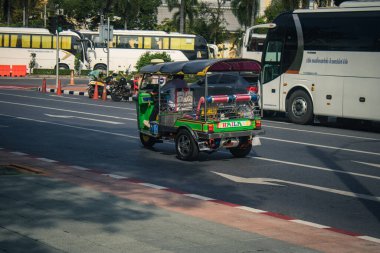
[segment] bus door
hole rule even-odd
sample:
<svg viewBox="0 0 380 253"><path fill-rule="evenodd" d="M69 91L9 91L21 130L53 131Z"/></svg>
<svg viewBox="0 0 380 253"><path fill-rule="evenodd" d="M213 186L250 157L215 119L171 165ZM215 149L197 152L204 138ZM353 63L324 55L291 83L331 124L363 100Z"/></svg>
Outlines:
<svg viewBox="0 0 380 253"><path fill-rule="evenodd" d="M281 72L281 54L283 46L283 41L272 40L267 42L265 52L262 59L262 69L261 78L262 90L262 94L263 110L280 110L280 94Z"/></svg>

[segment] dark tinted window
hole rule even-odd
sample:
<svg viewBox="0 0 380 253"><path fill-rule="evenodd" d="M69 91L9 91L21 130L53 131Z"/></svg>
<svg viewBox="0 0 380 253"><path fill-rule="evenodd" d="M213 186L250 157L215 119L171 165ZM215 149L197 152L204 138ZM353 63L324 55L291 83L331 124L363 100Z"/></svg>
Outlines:
<svg viewBox="0 0 380 253"><path fill-rule="evenodd" d="M376 11L369 11L367 12L341 12L329 13L307 14L299 14L303 31L304 41L304 46L305 50L347 51L380 51L380 12Z"/></svg>
<svg viewBox="0 0 380 253"><path fill-rule="evenodd" d="M220 84L232 84L236 82L238 78L238 76L234 75L223 74L222 76L221 74L221 77L219 81Z"/></svg>

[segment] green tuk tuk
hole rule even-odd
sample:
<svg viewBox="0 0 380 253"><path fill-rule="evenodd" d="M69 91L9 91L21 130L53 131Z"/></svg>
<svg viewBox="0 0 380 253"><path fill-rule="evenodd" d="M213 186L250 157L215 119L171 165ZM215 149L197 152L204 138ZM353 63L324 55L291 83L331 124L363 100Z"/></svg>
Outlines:
<svg viewBox="0 0 380 253"><path fill-rule="evenodd" d="M258 104L259 96L256 91L241 89L240 84L232 84L225 80L210 83L211 78L218 73L230 73L236 76L249 74L258 80L260 69L260 63L254 60L244 59L214 59L210 60L200 60L154 64L143 67L140 71L142 78L138 93L135 99L137 104L137 122L141 143L146 147L151 147L156 143L161 143L165 140L174 140L177 155L180 160L195 160L200 152L213 152L225 147L236 157L246 157L250 152L253 145L261 145L257 135L262 132L261 125L260 110ZM175 88L164 93L160 91L170 77L179 74L202 78L184 88ZM155 113L153 121L151 115Z"/></svg>

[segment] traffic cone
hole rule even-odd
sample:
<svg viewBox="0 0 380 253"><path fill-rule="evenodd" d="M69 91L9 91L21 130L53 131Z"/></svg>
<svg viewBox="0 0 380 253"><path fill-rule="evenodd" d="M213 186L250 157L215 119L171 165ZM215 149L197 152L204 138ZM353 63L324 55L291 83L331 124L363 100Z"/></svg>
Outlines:
<svg viewBox="0 0 380 253"><path fill-rule="evenodd" d="M93 100L98 100L98 95L99 97L98 90L98 85L99 84L95 83L95 87L93 96Z"/></svg>
<svg viewBox="0 0 380 253"><path fill-rule="evenodd" d="M58 96L62 95L61 80L58 80L57 94Z"/></svg>
<svg viewBox="0 0 380 253"><path fill-rule="evenodd" d="M46 83L46 79L44 78L42 82L42 86L41 91L42 93L46 93L46 88L47 90Z"/></svg>
<svg viewBox="0 0 380 253"><path fill-rule="evenodd" d="M105 101L107 100L107 91L106 84L104 84L103 89L102 96L102 100Z"/></svg>
<svg viewBox="0 0 380 253"><path fill-rule="evenodd" d="M71 70L70 81L70 85L74 85L74 70Z"/></svg>

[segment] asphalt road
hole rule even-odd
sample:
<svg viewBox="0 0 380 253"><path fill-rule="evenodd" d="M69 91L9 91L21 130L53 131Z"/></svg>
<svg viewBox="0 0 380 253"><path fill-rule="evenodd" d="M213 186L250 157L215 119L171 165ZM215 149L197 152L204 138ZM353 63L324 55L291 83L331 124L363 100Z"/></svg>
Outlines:
<svg viewBox="0 0 380 253"><path fill-rule="evenodd" d="M277 213L303 220L373 237L380 238L380 133L375 129L363 131L317 125L304 126L291 124L281 120L264 120L263 128L266 132L261 138L262 145L254 148L249 157L241 159L234 158L227 150L211 154L201 154L198 160L193 162L186 162L177 160L173 143L167 142L155 145L153 149L144 149L140 143L137 130L135 105L131 102L94 101L82 96L66 96L58 97L52 94L42 94L34 91L16 90L0 90L0 147L9 149L55 160L68 164L104 170L124 176L138 178L146 182L254 208Z"/></svg>

